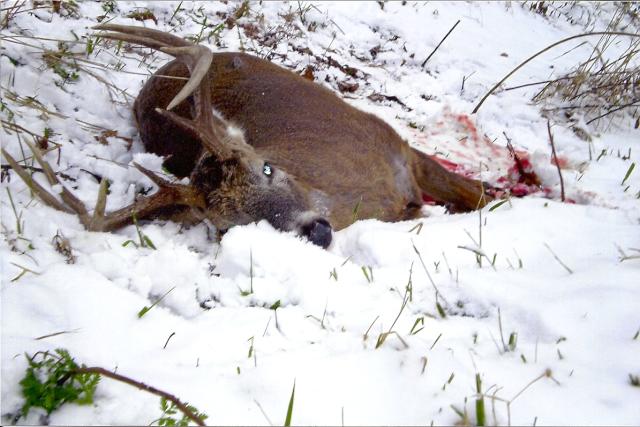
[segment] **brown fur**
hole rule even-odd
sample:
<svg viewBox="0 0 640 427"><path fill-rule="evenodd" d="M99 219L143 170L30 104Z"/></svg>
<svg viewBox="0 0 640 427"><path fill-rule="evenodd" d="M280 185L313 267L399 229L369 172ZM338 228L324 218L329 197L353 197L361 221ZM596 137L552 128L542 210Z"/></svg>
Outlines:
<svg viewBox="0 0 640 427"><path fill-rule="evenodd" d="M361 111L347 104L331 91L267 61L242 53L215 53L209 73L212 106L227 120L243 130L246 141L259 156L295 178L307 192L318 190L330 222L334 229L344 228L353 221L356 205L358 219L371 218L392 221L414 218L419 215L423 194L449 207L450 211L468 211L483 205L481 184L448 171L428 156L412 148L387 124L375 116ZM164 156L171 156L164 165L177 176L190 176L203 149L197 139L156 112L155 107L165 108L186 82L180 79L150 78L138 96L134 108L142 139L148 151ZM162 67L156 74L185 77L190 76L187 67L177 60ZM189 99L173 110L181 116L191 118L193 114Z"/></svg>
<svg viewBox="0 0 640 427"><path fill-rule="evenodd" d="M355 219L376 218L388 222L418 217L424 196L447 206L450 211L469 211L488 202L480 183L449 172L428 156L411 148L393 129L377 117L350 106L329 90L267 61L242 53L215 53L170 34L152 29L103 23L94 28L109 31L99 36L142 45L168 53L176 58L150 78L136 99L134 110L142 141L148 151L166 157L165 166L178 177L189 177L189 184L170 182L134 162L135 167L158 186L158 191L116 211L105 213L107 188L105 180L101 185L96 206L92 213L48 171L47 176L51 184L60 184L62 202L30 178L29 174L3 149L1 153L40 199L56 209L76 213L87 230L112 231L140 219L170 217L177 221L190 222L208 219L220 230L265 219L279 230L296 232L325 249L332 242L332 230L346 227ZM45 171L51 170L36 147L30 147ZM189 77L188 81L166 77Z"/></svg>

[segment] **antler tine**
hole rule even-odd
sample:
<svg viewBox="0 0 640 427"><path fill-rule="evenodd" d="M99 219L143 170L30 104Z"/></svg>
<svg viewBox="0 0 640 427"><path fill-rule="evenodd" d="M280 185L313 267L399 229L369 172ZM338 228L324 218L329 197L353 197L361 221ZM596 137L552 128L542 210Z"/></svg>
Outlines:
<svg viewBox="0 0 640 427"><path fill-rule="evenodd" d="M101 32L97 34L99 37L122 41L134 44L138 44L147 47L158 50L161 48L166 46L166 44L156 40L147 37L136 35L123 34L112 32Z"/></svg>
<svg viewBox="0 0 640 427"><path fill-rule="evenodd" d="M191 78L187 83L168 105L167 110L171 110L194 92L206 75L212 61L213 56L210 50L202 46L197 46L179 37L156 30L142 27L136 27L113 24L103 24L92 27L95 29L110 31L98 34L102 37L138 44L167 53L183 61L190 68Z"/></svg>
<svg viewBox="0 0 640 427"><path fill-rule="evenodd" d="M157 30L141 27L130 26L114 24L100 24L91 28L98 30L111 31L125 35L140 37L149 40L153 40L161 46L171 46L175 47L186 46L192 46L193 44L182 38ZM122 38L117 38L119 40L130 41ZM115 33L104 33L113 35ZM131 42L138 43L137 41L133 41ZM110 36L108 38L116 38Z"/></svg>
<svg viewBox="0 0 640 427"><path fill-rule="evenodd" d="M219 154L225 154L226 150L222 144L222 141L226 135L226 122L215 117L211 108L211 94L210 83L207 77L213 58L213 52L204 46L196 45L172 35L148 28L127 26L112 24L104 24L93 27L96 29L114 32L100 33L104 37L140 44L169 54L185 64L189 69L191 76L187 82L171 101L165 111L155 110L175 123L198 136L208 151ZM195 100L195 116L193 121L183 119L169 111L187 99L192 94Z"/></svg>
<svg viewBox="0 0 640 427"><path fill-rule="evenodd" d="M5 158L11 167L32 191L37 196L47 205L56 209L69 213L73 213L73 211L58 200L33 179L27 171L10 155L4 149L0 149L4 158Z"/></svg>
<svg viewBox="0 0 640 427"><path fill-rule="evenodd" d="M159 50L175 57L185 63L190 70L191 76L189 80L181 90L167 106L166 110L156 109L157 112L195 135L209 151L226 157L227 151L222 143L226 133L227 123L214 115L212 109L210 82L207 76L214 54L204 46L194 46L184 47L166 47ZM187 120L169 111L192 94L195 99L195 120Z"/></svg>
<svg viewBox="0 0 640 427"><path fill-rule="evenodd" d="M90 231L110 231L132 223L133 214L141 218L150 216L162 209L178 205L203 209L206 205L204 198L200 193L189 185L173 184L163 179L152 172L135 163L135 167L154 182L160 189L151 196L145 197L125 207L110 213L105 214L107 194L107 180L103 179L100 184L96 204L92 215L88 214L87 210L81 201L62 185L49 164L42 156L37 147L28 144L33 153L35 158L41 166L48 181L52 186L59 185L62 189L60 193L62 202L33 179L29 173L8 153L4 149L0 149L1 153L11 167L40 200L52 208L68 213L77 215L85 228Z"/></svg>
<svg viewBox="0 0 640 427"><path fill-rule="evenodd" d="M88 214L83 203L69 191L67 189L59 180L53 171L53 170L47 161L45 161L39 149L28 141L25 142L32 152L36 160L41 166L48 181L51 186L58 185L61 187L61 191L60 195L62 199L72 210L78 214L83 222L88 219Z"/></svg>
<svg viewBox="0 0 640 427"><path fill-rule="evenodd" d="M213 58L213 53L205 47L201 46L190 46L186 47L167 47L158 49L163 52L171 55L183 61L189 67L191 75L190 79L165 109L171 110L199 88L203 84L207 87L201 87L199 98L207 98L196 103L196 116L203 116L212 115L211 111L210 94L208 80L205 78L211 65Z"/></svg>
<svg viewBox="0 0 640 427"><path fill-rule="evenodd" d="M105 215L101 220L101 228L105 231L110 231L131 223L134 216L140 219L146 216L156 213L163 208L181 206L204 209L206 205L204 196L190 185L174 184L160 177L151 171L134 162L134 166L142 173L158 186L158 191L150 196L144 197L125 207Z"/></svg>

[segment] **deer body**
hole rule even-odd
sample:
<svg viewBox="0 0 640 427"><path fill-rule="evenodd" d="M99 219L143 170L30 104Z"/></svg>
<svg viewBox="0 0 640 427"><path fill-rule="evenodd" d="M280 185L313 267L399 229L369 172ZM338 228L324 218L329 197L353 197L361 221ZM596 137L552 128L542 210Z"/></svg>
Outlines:
<svg viewBox="0 0 640 427"><path fill-rule="evenodd" d="M334 229L344 228L353 222L356 205L358 218L375 218L385 221L396 221L419 216L423 193L439 201L451 203L457 210L471 210L477 206L480 192L478 183L447 171L433 160L412 148L388 125L377 117L350 106L331 91L267 61L242 53L214 53L209 73L212 107L227 120L242 129L247 142L265 159L294 176L308 187L316 211L327 216ZM179 176L187 176L192 172L201 149L200 144L155 112L155 107L165 108L184 84L183 80L151 78L138 95L134 109L142 139L148 150L164 156L173 156L166 163L167 169ZM189 70L180 61L173 61L156 71L160 75L189 77ZM187 118L192 113L186 100L174 110ZM423 188L419 182L431 179Z"/></svg>
<svg viewBox="0 0 640 427"><path fill-rule="evenodd" d="M320 213L327 216L334 229L344 228L353 221L356 205L358 218L374 218L391 221L416 217L422 202L422 194L414 177L415 160L409 147L388 125L375 116L351 107L329 90L268 62L249 55L237 53L214 54L210 70L212 107L227 120L242 129L247 143L254 147L255 151L275 167L286 171L309 189L313 207ZM202 149L200 144L155 112L155 107L165 108L185 83L180 80L151 78L139 94L134 109L143 142L148 150L164 156L173 156L166 163L167 169L179 176L189 176ZM173 61L156 72L161 75L189 77L188 69L178 61ZM187 100L173 111L189 117L190 108Z"/></svg>
<svg viewBox="0 0 640 427"><path fill-rule="evenodd" d="M5 157L42 200L58 209L77 213L88 229L111 230L130 223L134 213L139 219L170 215L188 221L208 218L220 229L265 219L278 229L297 232L322 247L330 245L332 229L345 228L356 219L376 218L387 222L414 218L419 215L424 195L446 206L452 211L469 211L486 203L481 184L446 170L430 157L412 148L388 125L377 117L350 106L331 91L296 74L262 59L243 53L215 53L170 34L146 28L104 24L95 28L110 31L99 35L161 50L177 58L160 69L146 83L136 99L134 111L141 138L147 151L166 157L164 166L177 177L190 177L190 185L170 183L139 165L135 166L159 186L157 192L115 212L104 214L106 184L101 186L101 193L92 217L70 192L63 188L62 203L29 178L28 174L3 150ZM50 168L33 147L35 156L47 172ZM46 175L52 185L59 183L52 172Z"/></svg>

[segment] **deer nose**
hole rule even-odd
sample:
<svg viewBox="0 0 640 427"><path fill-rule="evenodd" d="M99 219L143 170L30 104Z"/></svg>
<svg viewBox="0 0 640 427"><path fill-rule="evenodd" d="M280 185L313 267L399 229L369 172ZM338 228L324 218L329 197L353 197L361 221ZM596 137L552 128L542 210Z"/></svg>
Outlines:
<svg viewBox="0 0 640 427"><path fill-rule="evenodd" d="M302 234L307 237L309 241L325 249L328 247L332 240L332 230L331 226L327 220L320 218L319 219L315 219L308 224L303 227Z"/></svg>

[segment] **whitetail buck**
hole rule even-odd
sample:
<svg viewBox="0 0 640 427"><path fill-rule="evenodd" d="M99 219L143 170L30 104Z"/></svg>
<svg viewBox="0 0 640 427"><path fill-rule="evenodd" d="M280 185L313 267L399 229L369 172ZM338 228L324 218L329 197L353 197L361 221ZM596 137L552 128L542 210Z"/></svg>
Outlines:
<svg viewBox="0 0 640 427"><path fill-rule="evenodd" d="M166 157L164 166L177 177L190 177L190 185L170 183L138 165L135 166L159 186L158 192L117 211L105 214L106 184L103 179L97 204L92 215L72 193L62 187L61 202L40 186L3 150L4 156L38 196L52 207L78 215L86 229L108 231L130 224L134 214L139 218L171 217L192 221L207 218L220 230L265 219L279 230L294 231L326 249L332 238L332 229L339 230L353 222L356 205L358 219L375 218L385 221L412 219L419 215L424 196L447 206L450 211L471 211L487 203L481 183L446 170L430 157L410 147L391 127L375 116L350 106L329 90L279 66L245 53L216 53L178 37L157 30L104 23L94 28L107 31L98 35L160 50L177 58L155 72L160 76L189 77L188 81L155 77L149 79L135 101L134 111L141 137L147 151ZM61 184L36 148L32 148L50 183Z"/></svg>

